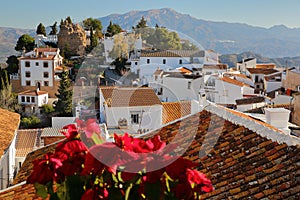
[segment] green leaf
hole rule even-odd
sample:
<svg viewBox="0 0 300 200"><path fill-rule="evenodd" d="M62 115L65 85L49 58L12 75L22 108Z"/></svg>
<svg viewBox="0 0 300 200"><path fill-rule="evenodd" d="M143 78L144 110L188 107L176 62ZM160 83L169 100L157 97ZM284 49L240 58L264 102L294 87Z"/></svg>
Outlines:
<svg viewBox="0 0 300 200"><path fill-rule="evenodd" d="M45 185L37 183L34 183L34 185L37 195L43 198L43 199L47 198L48 194L47 190Z"/></svg>
<svg viewBox="0 0 300 200"><path fill-rule="evenodd" d="M125 196L125 200L129 200L129 195L133 185L131 183L130 185L126 190Z"/></svg>
<svg viewBox="0 0 300 200"><path fill-rule="evenodd" d="M104 141L98 134L94 133L93 133L91 137L95 144L103 144L104 142Z"/></svg>

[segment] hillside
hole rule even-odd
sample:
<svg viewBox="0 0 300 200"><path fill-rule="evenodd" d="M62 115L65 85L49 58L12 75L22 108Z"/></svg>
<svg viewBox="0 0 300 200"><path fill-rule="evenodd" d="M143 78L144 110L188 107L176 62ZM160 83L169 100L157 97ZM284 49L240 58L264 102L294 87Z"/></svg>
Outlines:
<svg viewBox="0 0 300 200"><path fill-rule="evenodd" d="M102 22L104 28L106 28L111 21L120 25L124 29L131 30L131 27L136 25L143 15L146 20L149 27L153 27L157 24L185 34L196 40L198 42L206 49L212 49L217 52L223 54L228 54L239 53L248 51L255 52L264 56L274 58L279 57L296 56L300 56L300 29L298 28L291 29L282 25L274 26L270 28L266 28L256 27L245 24L237 23L217 22L207 21L195 18L189 15L179 13L171 9L166 8L162 9L143 11L133 11L123 14L113 14L105 17L99 18Z"/></svg>

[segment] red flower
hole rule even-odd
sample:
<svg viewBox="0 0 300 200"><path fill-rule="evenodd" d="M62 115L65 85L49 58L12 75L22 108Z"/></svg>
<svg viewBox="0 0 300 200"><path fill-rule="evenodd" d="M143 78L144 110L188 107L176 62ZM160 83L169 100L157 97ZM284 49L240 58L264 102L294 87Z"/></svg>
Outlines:
<svg viewBox="0 0 300 200"><path fill-rule="evenodd" d="M183 175L184 178L186 170L186 169L191 168L198 166L198 164L192 162L192 161L185 159L181 157L179 157L176 161L166 167L166 171L169 176L174 180L180 179Z"/></svg>
<svg viewBox="0 0 300 200"><path fill-rule="evenodd" d="M90 189L88 190L82 195L81 200L95 200L102 199L106 200L104 199L109 199L108 196L109 194L106 188L101 188L95 187L97 188Z"/></svg>
<svg viewBox="0 0 300 200"><path fill-rule="evenodd" d="M80 130L82 130L85 134L87 138L91 138L93 134L100 134L101 131L99 125L96 121L96 119L89 119L85 122L81 120L77 119L76 121Z"/></svg>
<svg viewBox="0 0 300 200"><path fill-rule="evenodd" d="M72 139L74 140L64 141L60 142L57 146L55 152L55 154L59 156L59 158L63 161L76 154L80 153L84 153L88 150L87 149L84 143L81 141L77 139Z"/></svg>
<svg viewBox="0 0 300 200"><path fill-rule="evenodd" d="M75 124L70 124L68 125L63 127L63 129L67 129L67 132L63 131L60 132L65 135L67 138L67 139L71 139L75 138L78 134L78 132L77 128Z"/></svg>
<svg viewBox="0 0 300 200"><path fill-rule="evenodd" d="M187 181L188 181L190 185L196 184L197 185L195 189L198 192L209 192L213 191L213 187L211 182L206 176L206 175L196 170L187 169L186 174Z"/></svg>
<svg viewBox="0 0 300 200"><path fill-rule="evenodd" d="M29 177L27 179L27 183L33 183L37 182L41 184L45 184L51 181L59 181L61 177L62 176L59 176L56 170L60 167L62 166L62 164L61 160L55 157L53 153L48 153L45 155L45 159L38 159L33 161L33 166L34 164L33 171Z"/></svg>
<svg viewBox="0 0 300 200"><path fill-rule="evenodd" d="M85 159L85 155L84 153L80 153L75 156L71 157L70 157L62 162L63 166L58 169L60 172L66 176L71 176L75 174L76 173L81 173L82 169L83 170L82 166L84 163Z"/></svg>

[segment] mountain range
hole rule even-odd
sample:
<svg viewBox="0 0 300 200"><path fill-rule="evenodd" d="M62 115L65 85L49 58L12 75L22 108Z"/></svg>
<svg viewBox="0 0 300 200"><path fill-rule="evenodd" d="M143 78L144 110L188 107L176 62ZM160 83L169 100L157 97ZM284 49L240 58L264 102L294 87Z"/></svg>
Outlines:
<svg viewBox="0 0 300 200"><path fill-rule="evenodd" d="M146 18L148 27L154 27L156 24L178 32L195 40L205 49L211 49L220 54L238 54L242 52L253 52L264 57L276 58L289 57L289 59L300 55L300 28L289 28L283 25L278 25L268 28L257 27L240 23L216 22L198 19L187 14L183 14L169 8L163 8L144 11L133 11L123 14L113 14L99 18L105 30L110 21L119 25L126 30L131 30L133 26L135 26L142 17ZM6 52L12 52L18 37L23 33L34 33L35 30L25 30L9 28L0 28L0 55L8 57L7 54L2 54Z"/></svg>

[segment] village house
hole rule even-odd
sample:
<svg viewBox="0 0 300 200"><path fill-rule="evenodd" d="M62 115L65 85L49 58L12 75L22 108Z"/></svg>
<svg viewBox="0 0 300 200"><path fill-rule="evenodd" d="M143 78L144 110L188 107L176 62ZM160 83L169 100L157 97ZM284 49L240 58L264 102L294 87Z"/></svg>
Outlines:
<svg viewBox="0 0 300 200"><path fill-rule="evenodd" d="M31 91L37 88L41 91L48 91L49 97L54 98L58 88L60 78L59 80L58 74L63 71L62 62L63 64L63 57L59 55L60 51L58 48L37 48L32 51L25 54L19 58L19 73L11 75L11 79L12 83L13 91L17 93L30 90Z"/></svg>
<svg viewBox="0 0 300 200"><path fill-rule="evenodd" d="M12 181L14 177L14 166L16 166L16 163L14 157L15 151L15 143L16 133L18 129L20 121L20 115L0 108L0 190L9 187L12 183Z"/></svg>
<svg viewBox="0 0 300 200"><path fill-rule="evenodd" d="M294 68L286 69L283 73L282 82L282 86L286 89L285 90L290 92L291 91L300 91L300 67L292 67Z"/></svg>
<svg viewBox="0 0 300 200"><path fill-rule="evenodd" d="M162 125L162 106L161 102L157 96L152 88L144 87L100 87L99 91L100 95L100 115L105 119L100 119L100 121L106 123L108 129L111 128L123 128L135 131L136 132L144 132L150 130L156 129Z"/></svg>
<svg viewBox="0 0 300 200"><path fill-rule="evenodd" d="M294 136L288 134L271 125L240 112L225 108L209 102L203 109L196 113L188 115L169 123L159 129L137 136L145 139L149 139L157 135L168 144L174 145L172 149L175 155L181 156L199 164L198 170L205 174L211 180L215 191L201 195L202 199L226 199L230 198L239 199L299 199L299 185L295 176L299 171L299 167L300 139ZM38 150L34 151L28 155L15 179L14 186L8 189L0 191L0 198L8 198L13 199L19 196L29 199L37 198L33 184L26 184L26 180L32 169L32 161L36 159L44 156L46 152L53 152L57 144L53 144Z"/></svg>
<svg viewBox="0 0 300 200"><path fill-rule="evenodd" d="M240 99L236 99L236 110L241 111L241 112L250 111L254 109L261 108L265 106L266 106L266 102L264 97L260 96L255 96L257 97L248 97Z"/></svg>
<svg viewBox="0 0 300 200"><path fill-rule="evenodd" d="M183 68L178 68L177 70L167 71L163 71L159 69L155 71L153 75L154 77L153 81L149 82L149 87L153 88L161 101L166 102L172 102L186 100L198 100L198 94L201 87L203 87L203 80L202 75L196 75L191 72L193 71Z"/></svg>
<svg viewBox="0 0 300 200"><path fill-rule="evenodd" d="M18 103L22 106L22 110L24 114L30 115L33 114L39 115L41 112L41 107L46 104L48 103L48 92L44 91L40 91L37 89L38 90L30 91L24 91L19 93L18 96Z"/></svg>
<svg viewBox="0 0 300 200"><path fill-rule="evenodd" d="M205 84L204 88L207 100L221 105L228 106L233 108L236 107L236 101L237 99L241 99L248 95L252 96L254 94L254 90L251 86L237 80L232 77L228 77L226 76L220 77L217 75L212 75Z"/></svg>
<svg viewBox="0 0 300 200"><path fill-rule="evenodd" d="M139 75L140 80L145 79L146 84L152 79L154 72L159 68L162 70L166 71L181 67L184 67L189 69L202 69L204 64L210 64L214 65L219 63L218 54L210 50L193 51L189 50L143 50L136 56L135 54L134 59L131 59L131 71ZM199 71L196 75L200 75ZM194 70L192 71L198 71Z"/></svg>

